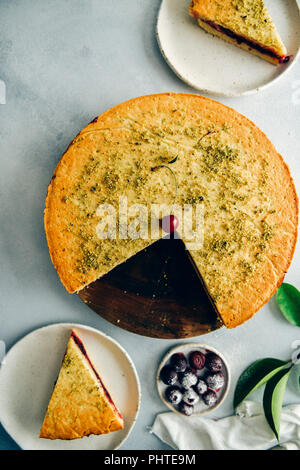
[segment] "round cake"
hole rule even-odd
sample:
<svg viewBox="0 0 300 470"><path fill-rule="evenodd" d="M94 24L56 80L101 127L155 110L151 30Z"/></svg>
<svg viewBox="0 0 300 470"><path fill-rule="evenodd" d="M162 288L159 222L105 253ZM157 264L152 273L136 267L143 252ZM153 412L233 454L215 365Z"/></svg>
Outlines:
<svg viewBox="0 0 300 470"><path fill-rule="evenodd" d="M197 95L165 93L136 98L114 107L92 121L72 142L58 164L49 187L45 211L45 229L51 258L63 284L70 293L78 292L166 234L160 225L154 236L150 228L154 221L182 209L177 232L185 244L199 277L225 326L232 328L250 319L272 296L281 284L292 259L297 239L298 213L298 198L288 167L264 133L245 117L220 103ZM189 232L186 214L196 214ZM200 235L195 240L191 240L191 233ZM106 216L106 229L103 231L103 221ZM195 229L199 222L202 230Z"/></svg>

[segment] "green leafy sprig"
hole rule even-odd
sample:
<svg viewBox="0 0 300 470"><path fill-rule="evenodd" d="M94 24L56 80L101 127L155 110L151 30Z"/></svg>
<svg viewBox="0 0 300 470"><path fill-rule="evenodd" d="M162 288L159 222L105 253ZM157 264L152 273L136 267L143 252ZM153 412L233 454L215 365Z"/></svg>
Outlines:
<svg viewBox="0 0 300 470"><path fill-rule="evenodd" d="M269 425L275 434L275 436L279 442L280 423L282 406L285 392L287 384L293 365L293 364L287 368L283 369L278 372L267 382L264 393L263 398L263 404L265 416Z"/></svg>
<svg viewBox="0 0 300 470"><path fill-rule="evenodd" d="M245 399L252 393L265 384L277 374L277 373L286 368L289 362L278 360L280 359L268 358L264 358L266 359L257 360L246 369L242 374L239 379L235 390L234 399L233 403L235 408Z"/></svg>
<svg viewBox="0 0 300 470"><path fill-rule="evenodd" d="M296 362L293 360L284 361L273 358L265 358L256 361L247 368L240 376L235 389L233 404L235 408L246 398L252 393L264 385L263 404L264 413L267 421L279 442L281 411L287 384L290 374ZM300 326L300 293L297 288L287 283L283 283L277 292L276 297L278 305L284 317L293 325Z"/></svg>
<svg viewBox="0 0 300 470"><path fill-rule="evenodd" d="M290 361L283 361L272 358L265 358L255 362L246 369L239 378L234 395L234 406L235 408L249 395L262 386L266 384L263 396L263 406L265 417L277 440L279 441L280 423L283 400L288 380L294 364Z"/></svg>
<svg viewBox="0 0 300 470"><path fill-rule="evenodd" d="M234 405L235 409L247 396L266 384L263 397L263 407L265 416L268 423L275 435L277 440L279 441L281 411L285 392L289 376L294 365L291 360L285 361L273 358L265 358L254 362L244 371L238 380L234 395Z"/></svg>
<svg viewBox="0 0 300 470"><path fill-rule="evenodd" d="M256 361L247 368L241 375L237 383L234 395L233 404L235 408L246 398L252 393L264 385L263 404L264 413L267 421L279 442L281 411L285 392L288 380L291 372L295 364L295 361L282 361L278 359L270 358L265 358ZM284 317L293 325L300 326L300 293L297 288L287 283L283 283L277 292L276 297L278 305Z"/></svg>
<svg viewBox="0 0 300 470"><path fill-rule="evenodd" d="M290 284L286 283L283 283L277 292L276 297L279 308L283 315L291 324L300 327L300 293L298 289Z"/></svg>

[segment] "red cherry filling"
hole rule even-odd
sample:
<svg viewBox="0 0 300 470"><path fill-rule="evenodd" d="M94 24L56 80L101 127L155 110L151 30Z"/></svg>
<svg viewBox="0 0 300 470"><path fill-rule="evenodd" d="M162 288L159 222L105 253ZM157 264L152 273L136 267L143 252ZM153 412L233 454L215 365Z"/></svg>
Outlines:
<svg viewBox="0 0 300 470"><path fill-rule="evenodd" d="M284 56L280 59L280 63L287 63L294 57L291 55L287 55L285 56Z"/></svg>
<svg viewBox="0 0 300 470"><path fill-rule="evenodd" d="M174 233L178 227L179 226L179 222L178 218L174 215L170 215L162 218L161 222L161 226L165 233Z"/></svg>

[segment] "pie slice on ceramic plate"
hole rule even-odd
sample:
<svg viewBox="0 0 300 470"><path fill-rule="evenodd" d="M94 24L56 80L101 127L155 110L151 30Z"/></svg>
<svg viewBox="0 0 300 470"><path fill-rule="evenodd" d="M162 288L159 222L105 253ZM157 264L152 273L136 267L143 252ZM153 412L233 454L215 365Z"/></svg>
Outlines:
<svg viewBox="0 0 300 470"><path fill-rule="evenodd" d="M286 48L281 39L274 23L267 9L262 0L225 0L221 2L217 0L193 0L190 6L190 15L197 19L199 24L204 30L260 57L276 65L283 63L288 62L289 58Z"/></svg>
<svg viewBox="0 0 300 470"><path fill-rule="evenodd" d="M85 436L105 434L122 429L124 425L123 419L121 414L114 403L99 374L94 367L89 357L85 347L76 330L73 330L68 343L67 348L58 378L49 403L40 434L41 438L56 440L56 439L67 440L79 439Z"/></svg>

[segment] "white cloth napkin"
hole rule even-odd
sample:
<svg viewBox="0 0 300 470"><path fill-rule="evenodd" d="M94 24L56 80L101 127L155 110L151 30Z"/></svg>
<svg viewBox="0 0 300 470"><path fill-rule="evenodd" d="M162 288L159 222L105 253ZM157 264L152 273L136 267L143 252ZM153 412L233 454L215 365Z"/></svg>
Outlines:
<svg viewBox="0 0 300 470"><path fill-rule="evenodd" d="M244 401L237 409L236 415L216 420L203 417L185 417L172 412L158 414L150 431L175 450L267 450L271 448L289 450L300 450L300 405L290 405L283 407L281 417L280 440L280 447L265 418L261 404L251 401Z"/></svg>

